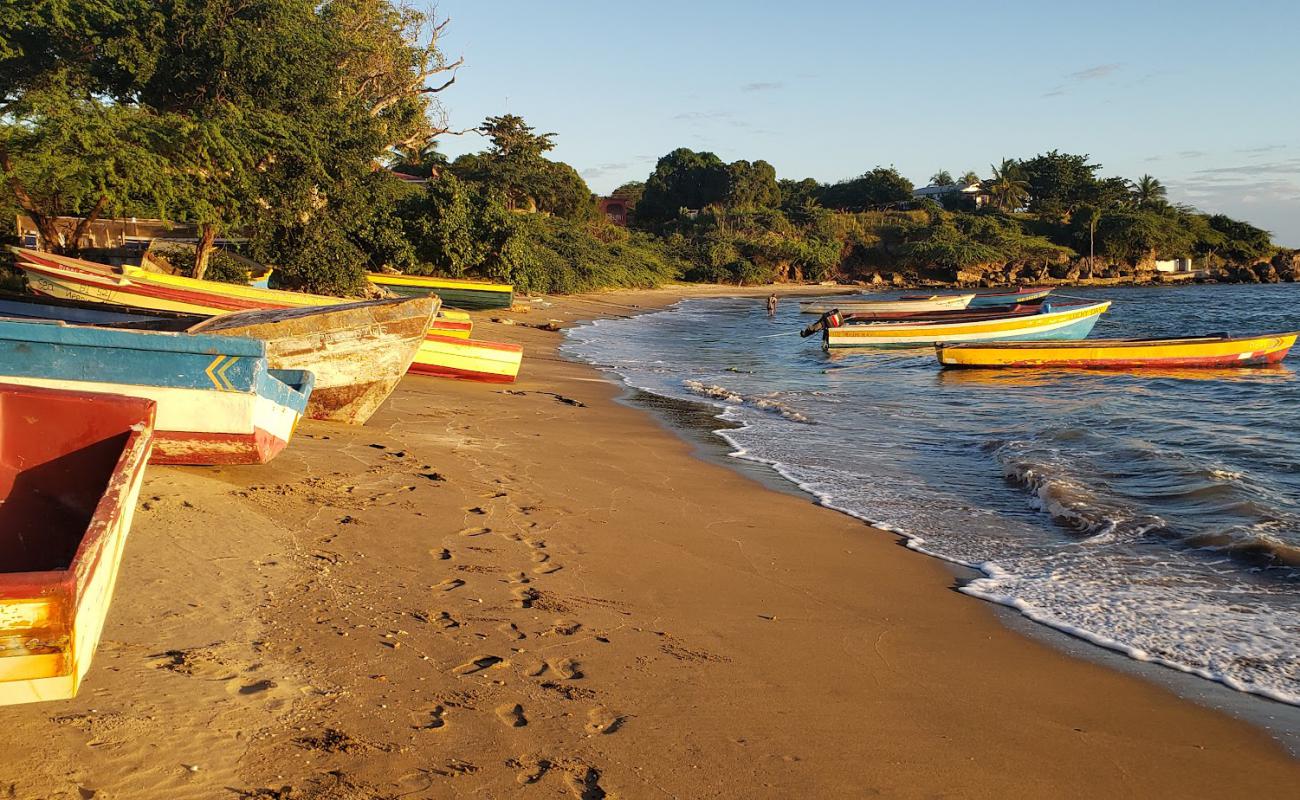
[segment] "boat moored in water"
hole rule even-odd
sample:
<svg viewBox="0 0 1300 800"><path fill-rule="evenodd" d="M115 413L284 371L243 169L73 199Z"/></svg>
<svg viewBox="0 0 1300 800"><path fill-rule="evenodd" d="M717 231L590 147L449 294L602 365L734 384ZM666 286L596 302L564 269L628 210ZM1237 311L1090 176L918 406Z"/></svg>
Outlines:
<svg viewBox="0 0 1300 800"><path fill-rule="evenodd" d="M818 300L799 302L800 313L823 314L836 309L845 314L858 313L883 313L887 312L916 313L935 311L964 309L976 295L972 294L920 297L906 299L884 300L870 300L847 298L840 300Z"/></svg>
<svg viewBox="0 0 1300 800"><path fill-rule="evenodd" d="M974 342L1025 339L1057 339L1072 340L1086 338L1100 317L1112 304L1108 301L1043 307L1035 314L994 315L990 318L961 321L888 321L852 322L837 326L826 326L822 329L824 347L921 347L950 342Z"/></svg>
<svg viewBox="0 0 1300 800"><path fill-rule="evenodd" d="M1012 290L991 290L976 292L967 307L971 309L978 309L1008 305L1037 303L1045 301L1053 291L1053 287L1020 287ZM902 299L927 299L922 295L907 295Z"/></svg>
<svg viewBox="0 0 1300 800"><path fill-rule="evenodd" d="M937 359L945 367L998 368L1165 369L1247 367L1274 364L1283 360L1295 343L1298 332L1254 336L1232 337L1220 335L1163 339L1100 339L1074 342L1030 341L940 345L936 349Z"/></svg>
<svg viewBox="0 0 1300 800"><path fill-rule="evenodd" d="M4 385L0 387L0 600L0 706L75 697L99 643L154 438L155 403L143 398Z"/></svg>

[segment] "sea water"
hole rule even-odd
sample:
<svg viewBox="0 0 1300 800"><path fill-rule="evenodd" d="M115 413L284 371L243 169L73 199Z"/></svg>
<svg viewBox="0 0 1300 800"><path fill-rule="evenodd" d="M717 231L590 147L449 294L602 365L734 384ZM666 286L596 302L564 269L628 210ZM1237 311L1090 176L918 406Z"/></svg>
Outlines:
<svg viewBox="0 0 1300 800"><path fill-rule="evenodd" d="M963 592L1016 608L1027 617L1110 648L1284 702L1300 704L1300 403L1300 351L1278 368L1141 372L940 370L932 350L822 352L819 338L801 340L796 331L812 320L787 299L770 318L763 299L690 299L662 312L597 322L570 330L564 351L615 373L631 386L663 396L712 403L735 428L721 431L738 457L765 463L830 507L907 536L911 547L979 570ZM1092 335L1096 338L1300 330L1300 285L1069 289L1068 295L1115 301Z"/></svg>

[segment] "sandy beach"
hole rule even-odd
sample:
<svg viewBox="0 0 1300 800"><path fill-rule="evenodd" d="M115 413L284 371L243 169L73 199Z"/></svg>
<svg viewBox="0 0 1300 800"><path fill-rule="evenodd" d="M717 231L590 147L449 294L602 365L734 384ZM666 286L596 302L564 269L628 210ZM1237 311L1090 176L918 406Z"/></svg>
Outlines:
<svg viewBox="0 0 1300 800"><path fill-rule="evenodd" d="M505 387L409 376L366 427L304 422L288 450L266 467L149 469L103 641L78 699L5 709L0 754L0 798L276 798L280 800L481 797L675 798L892 797L1280 797L1300 779L1300 765L1261 730L1178 698L1161 686L1081 660L1005 628L987 604L954 591L954 576L942 563L902 547L896 537L692 455L692 447L643 411L617 402L623 391L605 375L557 355L562 333L490 321L493 315L532 325L658 308L699 287L569 298L526 314L476 313L475 337L523 343L527 353L519 382Z"/></svg>

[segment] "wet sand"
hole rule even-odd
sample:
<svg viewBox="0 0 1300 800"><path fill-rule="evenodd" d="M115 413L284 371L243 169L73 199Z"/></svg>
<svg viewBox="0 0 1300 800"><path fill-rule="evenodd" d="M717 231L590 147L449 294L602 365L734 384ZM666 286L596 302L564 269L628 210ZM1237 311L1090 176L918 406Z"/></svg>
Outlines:
<svg viewBox="0 0 1300 800"><path fill-rule="evenodd" d="M897 538L693 455L693 447L643 411L617 401L624 393L599 372L556 355L561 334L486 321L492 315L538 324L664 305L680 293L665 290L570 299L527 314L479 314L476 336L526 344L525 372L514 386L493 386L411 377L365 428L305 422L289 449L269 466L233 468L150 468L101 649L78 699L5 709L0 744L0 798L81 798L680 797L1280 797L1300 778L1300 766L1260 730L1178 698L1158 685L1063 653L1002 626L988 605L953 591L954 577L941 563L901 547Z"/></svg>

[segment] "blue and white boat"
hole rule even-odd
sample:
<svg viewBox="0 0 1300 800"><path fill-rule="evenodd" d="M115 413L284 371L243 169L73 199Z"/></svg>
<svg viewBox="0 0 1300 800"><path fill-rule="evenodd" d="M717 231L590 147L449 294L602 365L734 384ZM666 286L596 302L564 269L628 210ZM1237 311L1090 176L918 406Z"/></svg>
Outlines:
<svg viewBox="0 0 1300 800"><path fill-rule="evenodd" d="M266 343L258 339L228 336L100 328L46 321L0 320L0 383L144 397L157 403L155 443L151 463L200 465L265 463L279 453L287 444L306 409L315 378L305 370L278 370L267 367Z"/></svg>

